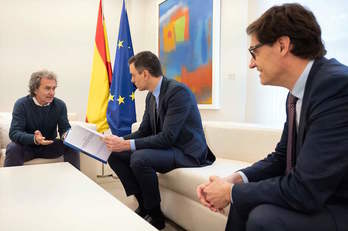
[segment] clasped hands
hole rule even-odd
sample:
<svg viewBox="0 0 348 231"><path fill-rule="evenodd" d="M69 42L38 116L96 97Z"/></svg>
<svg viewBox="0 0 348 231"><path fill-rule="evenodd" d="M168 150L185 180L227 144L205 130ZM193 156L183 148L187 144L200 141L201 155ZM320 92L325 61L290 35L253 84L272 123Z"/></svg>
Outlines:
<svg viewBox="0 0 348 231"><path fill-rule="evenodd" d="M130 150L130 142L129 140L125 140L121 137L119 137L115 135L105 135L103 139L104 142L109 150L113 152L119 152L126 151Z"/></svg>
<svg viewBox="0 0 348 231"><path fill-rule="evenodd" d="M228 182L227 180L217 176L212 176L209 178L209 182L202 184L198 186L196 191L199 199L202 204L207 207L211 210L215 212L221 212L231 201L231 193L232 183Z"/></svg>

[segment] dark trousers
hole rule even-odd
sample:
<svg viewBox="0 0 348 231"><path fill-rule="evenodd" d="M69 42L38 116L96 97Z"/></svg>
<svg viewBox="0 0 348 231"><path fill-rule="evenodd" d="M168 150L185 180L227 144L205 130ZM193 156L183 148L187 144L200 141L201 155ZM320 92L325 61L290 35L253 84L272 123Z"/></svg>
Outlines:
<svg viewBox="0 0 348 231"><path fill-rule="evenodd" d="M6 150L6 156L4 165L5 167L14 166L20 166L24 164L24 162L37 158L41 158L50 159L58 158L59 156L64 155L64 161L70 163L78 169L80 169L80 159L79 152L74 150L63 144L62 140L54 140L54 143L47 145L22 145L14 142L8 143Z"/></svg>
<svg viewBox="0 0 348 231"><path fill-rule="evenodd" d="M306 231L310 230L321 231L332 231L336 230L335 222L330 214L325 210L312 214L308 214L300 213L296 211L290 210L277 206L269 204L264 204L256 207L250 212L247 219L243 219L232 205L231 206L225 231L296 231Z"/></svg>
<svg viewBox="0 0 348 231"><path fill-rule="evenodd" d="M160 195L157 176L156 172L164 173L180 167L194 167L199 166L192 157L186 156L178 149L143 149L130 152L112 153L108 160L110 166L120 179L126 192L127 196L134 195L141 196L142 198L144 208L150 210L159 206L160 206Z"/></svg>

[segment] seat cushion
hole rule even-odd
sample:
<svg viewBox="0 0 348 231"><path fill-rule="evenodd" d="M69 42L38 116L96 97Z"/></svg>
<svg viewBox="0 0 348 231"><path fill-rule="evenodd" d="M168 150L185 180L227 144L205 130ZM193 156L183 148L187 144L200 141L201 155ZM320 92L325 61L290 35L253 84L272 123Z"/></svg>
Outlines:
<svg viewBox="0 0 348 231"><path fill-rule="evenodd" d="M159 174L159 182L162 187L168 188L178 193L188 197L194 200L198 201L196 194L196 187L201 184L208 181L210 176L214 175L218 176L223 177L227 176L237 171L250 165L250 163L246 162L232 160L220 158L217 159L212 165L204 167L190 168L180 168L173 170L168 173L164 174Z"/></svg>
<svg viewBox="0 0 348 231"><path fill-rule="evenodd" d="M32 160L25 162L24 165L28 165L43 164L50 163L63 162L64 160L63 154L62 156L61 156L57 158L52 159L36 158Z"/></svg>
<svg viewBox="0 0 348 231"><path fill-rule="evenodd" d="M0 167L3 167L4 163L5 156L5 152L6 150L4 149L0 149L1 150L0 157Z"/></svg>
<svg viewBox="0 0 348 231"><path fill-rule="evenodd" d="M2 149L6 148L7 144L10 142L9 135L9 129L11 122L12 118L12 114L8 112L0 112L0 148Z"/></svg>
<svg viewBox="0 0 348 231"><path fill-rule="evenodd" d="M205 122L205 133L208 144L212 151L217 157L248 162L252 163L264 158L275 149L277 142L279 142L281 136L282 130L278 128L262 126L263 125L227 122Z"/></svg>

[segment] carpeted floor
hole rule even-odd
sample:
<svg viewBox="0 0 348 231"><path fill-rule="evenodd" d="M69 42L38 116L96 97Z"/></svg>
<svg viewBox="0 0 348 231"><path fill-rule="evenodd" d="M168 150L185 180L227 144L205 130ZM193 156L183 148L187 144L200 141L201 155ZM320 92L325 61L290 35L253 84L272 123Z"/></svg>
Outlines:
<svg viewBox="0 0 348 231"><path fill-rule="evenodd" d="M102 187L108 192L114 196L123 203L133 210L135 210L136 209L138 205L134 197L126 197L123 187L119 179L117 179L110 177L106 177L104 178L98 178L98 184ZM162 230L165 231L186 231L180 227L173 222L169 220L166 220L166 225L165 229Z"/></svg>

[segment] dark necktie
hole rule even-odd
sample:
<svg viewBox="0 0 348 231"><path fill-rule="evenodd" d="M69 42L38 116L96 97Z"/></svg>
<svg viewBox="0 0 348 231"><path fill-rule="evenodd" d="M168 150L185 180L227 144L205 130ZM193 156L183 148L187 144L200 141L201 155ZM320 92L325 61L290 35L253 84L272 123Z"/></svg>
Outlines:
<svg viewBox="0 0 348 231"><path fill-rule="evenodd" d="M153 94L153 108L154 122L153 120L155 133L156 135L158 131L157 124L158 118L157 105L155 96Z"/></svg>
<svg viewBox="0 0 348 231"><path fill-rule="evenodd" d="M295 156L294 149L295 151L296 139L296 103L298 99L299 98L297 98L291 94L289 94L287 108L288 106L288 137L287 144L286 165L286 174L288 174L291 170L293 166L293 159Z"/></svg>

